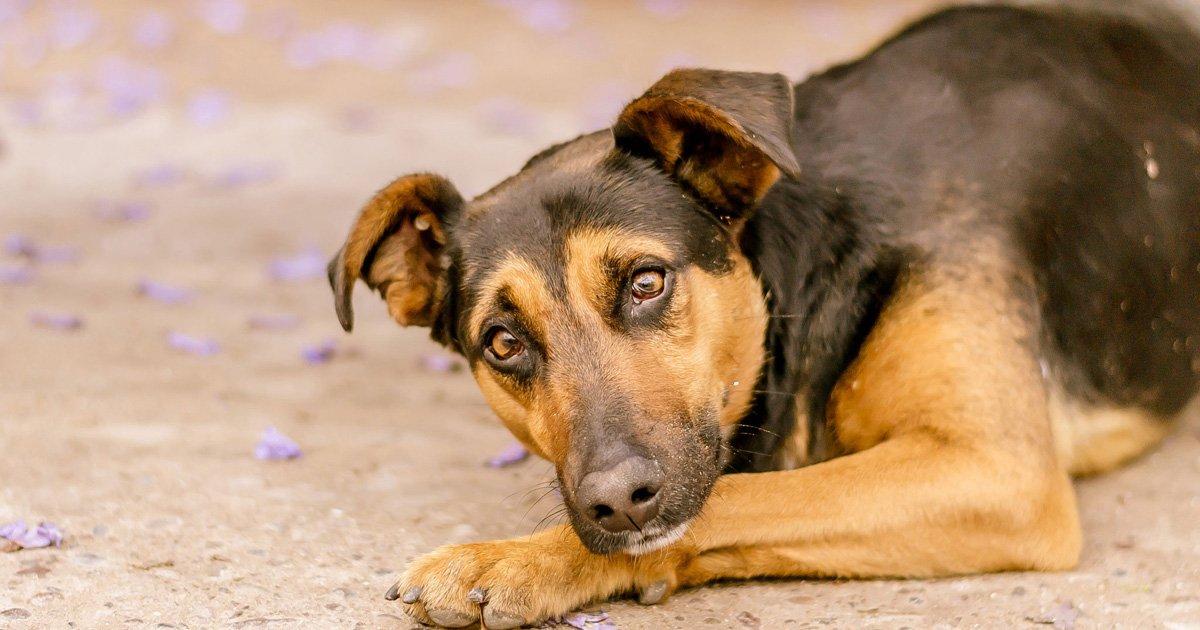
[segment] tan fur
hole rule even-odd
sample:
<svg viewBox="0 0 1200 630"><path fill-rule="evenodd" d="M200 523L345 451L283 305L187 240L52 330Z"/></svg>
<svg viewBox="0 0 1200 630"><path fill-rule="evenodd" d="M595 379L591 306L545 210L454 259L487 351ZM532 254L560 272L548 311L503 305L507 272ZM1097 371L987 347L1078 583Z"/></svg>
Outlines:
<svg viewBox="0 0 1200 630"><path fill-rule="evenodd" d="M1157 444L1168 434L1171 420L1157 417L1143 410L1091 406L1071 399L1058 387L1051 387L1049 401L1053 423L1057 455L1072 475L1083 476L1098 474L1115 468L1139 456Z"/></svg>

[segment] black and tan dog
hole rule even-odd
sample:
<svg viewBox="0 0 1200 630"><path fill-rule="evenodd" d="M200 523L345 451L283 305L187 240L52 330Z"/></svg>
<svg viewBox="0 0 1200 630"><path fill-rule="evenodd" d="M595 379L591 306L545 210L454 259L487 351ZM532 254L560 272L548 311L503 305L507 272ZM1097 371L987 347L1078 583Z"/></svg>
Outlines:
<svg viewBox="0 0 1200 630"><path fill-rule="evenodd" d="M341 323L351 329L351 288L359 278L381 293L399 324L430 326L435 339L465 356L487 400L512 433L554 465L571 523L527 538L444 547L414 561L391 592L417 620L451 626L514 627L629 591L651 604L684 585L758 576L929 576L993 571L1068 569L1080 558L1081 534L1070 476L1112 469L1156 444L1196 394L1200 361L1200 39L1175 20L1139 21L1063 10L976 7L944 11L911 26L862 59L792 86L782 75L675 70L627 106L611 128L546 149L509 180L466 202L446 179L424 173L391 182L367 204L330 271Z"/></svg>

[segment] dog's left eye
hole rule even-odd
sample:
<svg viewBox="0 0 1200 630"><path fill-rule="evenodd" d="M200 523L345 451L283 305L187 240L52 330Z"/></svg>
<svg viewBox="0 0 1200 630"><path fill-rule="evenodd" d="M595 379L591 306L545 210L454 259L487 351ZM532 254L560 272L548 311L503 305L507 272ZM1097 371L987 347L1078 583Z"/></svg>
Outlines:
<svg viewBox="0 0 1200 630"><path fill-rule="evenodd" d="M635 273L632 279L630 291L636 302L642 302L653 299L661 295L665 288L665 275L663 271L658 269L644 269Z"/></svg>
<svg viewBox="0 0 1200 630"><path fill-rule="evenodd" d="M515 358L524 352L524 345L522 341L506 328L498 326L489 331L485 347L487 354L496 361L503 363Z"/></svg>

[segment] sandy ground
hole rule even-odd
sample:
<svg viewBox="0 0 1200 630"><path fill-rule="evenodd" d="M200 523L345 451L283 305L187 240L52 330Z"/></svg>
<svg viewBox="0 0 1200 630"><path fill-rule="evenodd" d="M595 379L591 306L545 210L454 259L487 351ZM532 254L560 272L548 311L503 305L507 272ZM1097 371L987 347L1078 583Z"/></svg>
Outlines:
<svg viewBox="0 0 1200 630"><path fill-rule="evenodd" d="M440 170L473 195L517 168L523 159L547 143L607 124L617 107L674 64L781 70L795 77L859 51L931 3L741 3L736 6L669 0L585 5L563 2L412 3L130 2L25 4L0 2L0 238L19 234L45 246L75 248L77 261L35 263L28 284L0 283L0 520L54 521L67 535L62 547L0 554L0 628L410 627L382 594L410 558L442 544L530 533L552 506L526 491L552 474L541 461L493 471L480 464L510 441L465 375L424 369L419 357L438 351L422 331L394 328L373 296L360 290L355 336L342 336L321 278L282 281L267 273L272 259L335 250L359 202L392 176L416 170ZM1200 422L1192 419L1161 449L1120 473L1078 483L1088 540L1080 568L1063 574L1014 574L927 581L792 581L726 585L687 592L656 608L622 602L599 604L621 628L763 627L768 628L1026 627L1040 622L1079 627L1200 628ZM258 462L250 451L268 424L299 441L304 457L288 462ZM142 278L192 291L188 302L170 305L136 294ZM218 341L219 353L198 357L168 346L171 331ZM31 324L34 312L76 314L83 327L63 331ZM335 357L321 366L302 361L301 347L335 339ZM252 330L249 317L292 314L300 323L288 330ZM149 211L144 221L114 221L96 213L120 204ZM27 268L21 258L0 253L0 272Z"/></svg>

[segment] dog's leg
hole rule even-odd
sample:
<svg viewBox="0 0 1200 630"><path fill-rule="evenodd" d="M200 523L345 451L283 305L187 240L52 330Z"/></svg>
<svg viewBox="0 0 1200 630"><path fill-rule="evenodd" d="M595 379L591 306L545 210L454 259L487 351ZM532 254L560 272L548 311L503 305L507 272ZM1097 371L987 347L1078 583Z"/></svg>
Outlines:
<svg viewBox="0 0 1200 630"><path fill-rule="evenodd" d="M994 283L961 280L940 286L914 282L901 289L868 338L857 361L841 380L830 403L838 440L854 454L795 471L723 476L690 536L701 553L684 567L679 580L688 585L714 579L771 575L868 576L925 576L1017 569L1066 570L1077 562L1081 538L1073 491L1064 463L1056 460L1044 388L1034 346L1037 313L1011 295L1012 287L983 291Z"/></svg>

